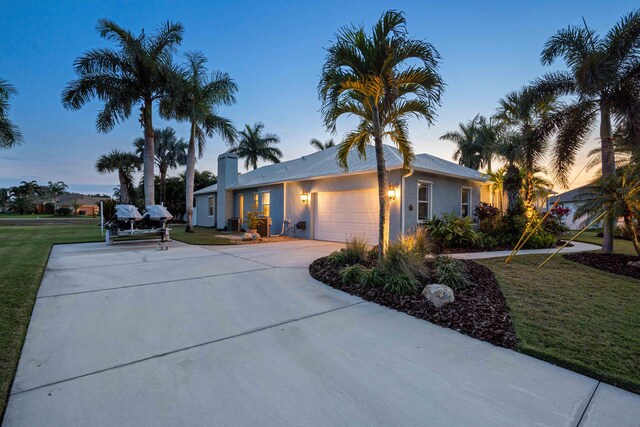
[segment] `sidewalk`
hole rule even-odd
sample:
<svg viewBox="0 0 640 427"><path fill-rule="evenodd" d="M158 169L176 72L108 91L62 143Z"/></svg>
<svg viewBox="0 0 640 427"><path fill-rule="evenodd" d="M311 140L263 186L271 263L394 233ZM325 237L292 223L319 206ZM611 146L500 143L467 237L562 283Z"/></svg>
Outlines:
<svg viewBox="0 0 640 427"><path fill-rule="evenodd" d="M451 257L461 259L481 259L505 257L510 256L511 250L499 251L477 252L450 254ZM571 253L592 251L601 249L601 246L587 243L572 241L573 247L567 247L560 251L561 254ZM550 249L535 249L521 250L517 252L517 255L530 255L534 254L549 255L553 254L558 248L552 248Z"/></svg>

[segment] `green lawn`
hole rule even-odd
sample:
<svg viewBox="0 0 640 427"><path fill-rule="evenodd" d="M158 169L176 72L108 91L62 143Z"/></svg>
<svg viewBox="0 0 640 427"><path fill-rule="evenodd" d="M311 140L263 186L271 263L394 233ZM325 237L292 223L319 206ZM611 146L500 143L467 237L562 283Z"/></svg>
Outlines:
<svg viewBox="0 0 640 427"><path fill-rule="evenodd" d="M632 255L636 256L637 254L634 249L633 244L631 241L619 239L614 239L614 252L628 255ZM596 236L599 231L586 231L574 240L588 243L592 243L602 245L602 238ZM571 232L567 233L568 238L572 236L577 232Z"/></svg>
<svg viewBox="0 0 640 427"><path fill-rule="evenodd" d="M52 245L58 243L92 242L102 240L99 227L92 225L25 226L3 226L0 222L0 393L0 413L4 412L9 390L15 371L37 293Z"/></svg>
<svg viewBox="0 0 640 427"><path fill-rule="evenodd" d="M513 262L506 266L503 259L478 260L493 270L504 293L511 311L518 340L519 351L583 373L594 378L640 393L640 297L640 281L608 273L566 260L561 256L556 256L541 269L536 268L544 257L540 255L515 256ZM635 254L630 241L615 240L615 252ZM601 243L601 238L595 237L596 232L590 232L579 239L591 243Z"/></svg>
<svg viewBox="0 0 640 427"><path fill-rule="evenodd" d="M171 224L171 238L185 243L199 245L228 245L234 243L229 239L221 237L219 232L212 228L202 227L194 227L194 233L185 233L185 225L181 224Z"/></svg>
<svg viewBox="0 0 640 427"><path fill-rule="evenodd" d="M97 217L90 216L84 215L66 215L66 216L50 214L23 214L25 215L17 214L0 214L0 220L5 219L17 219L26 220L49 219L86 219L99 220L99 216Z"/></svg>

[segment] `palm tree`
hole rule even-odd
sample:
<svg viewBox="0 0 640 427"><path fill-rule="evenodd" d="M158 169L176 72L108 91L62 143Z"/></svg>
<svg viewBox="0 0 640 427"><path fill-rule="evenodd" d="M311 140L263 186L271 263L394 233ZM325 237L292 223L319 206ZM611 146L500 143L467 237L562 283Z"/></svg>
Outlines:
<svg viewBox="0 0 640 427"><path fill-rule="evenodd" d="M176 77L175 69L171 63L172 56L181 41L184 30L182 24L167 22L157 29L153 35L147 35L143 30L140 35L136 36L110 20L100 19L96 27L101 37L116 43L119 49L102 48L90 50L74 62L74 69L79 78L69 83L62 94L62 102L65 108L78 110L95 97L105 104L96 119L96 127L99 132L106 133L113 129L115 125L130 117L134 107L140 105L139 121L144 130L145 145L144 180L145 205L155 205L154 184L154 143L153 110L154 102L165 98L172 90Z"/></svg>
<svg viewBox="0 0 640 427"><path fill-rule="evenodd" d="M154 159L160 173L160 203L166 204L166 179L168 170L177 168L186 164L188 144L182 138L178 139L175 130L170 127L163 129L154 129L155 138L154 143ZM137 153L140 157L141 161L144 161L144 151L145 139L141 137L134 139L134 145Z"/></svg>
<svg viewBox="0 0 640 427"><path fill-rule="evenodd" d="M477 136L478 132L476 126L477 117L465 124L461 122L458 125L458 130L445 133L438 139L454 142L457 148L453 155L453 160L466 167L479 170L482 160L480 154L480 150L477 141Z"/></svg>
<svg viewBox="0 0 640 427"><path fill-rule="evenodd" d="M53 197L55 197L63 194L67 191L69 187L68 186L65 182L61 181L55 182L49 181L46 188L47 193Z"/></svg>
<svg viewBox="0 0 640 427"><path fill-rule="evenodd" d="M78 211L79 209L82 205L78 200L74 200L72 203L73 212L71 213L74 215L78 215Z"/></svg>
<svg viewBox="0 0 640 427"><path fill-rule="evenodd" d="M0 188L0 212L2 212L6 209L9 204L10 200L10 192L9 188Z"/></svg>
<svg viewBox="0 0 640 427"><path fill-rule="evenodd" d="M130 204L133 199L134 190L133 177L133 173L141 169L141 162L139 157L133 153L113 150L108 154L100 156L96 164L96 168L99 173L110 173L117 172L120 186L120 203L125 204Z"/></svg>
<svg viewBox="0 0 640 427"><path fill-rule="evenodd" d="M283 155L279 148L272 146L281 142L277 135L271 133L261 134L264 128L264 124L258 122L252 127L246 123L245 128L239 132L238 146L233 148L231 152L237 153L239 157L245 159L245 168L248 169L251 164L254 170L257 169L257 161L261 160L274 163L279 163Z"/></svg>
<svg viewBox="0 0 640 427"><path fill-rule="evenodd" d="M569 26L560 30L548 40L541 54L541 62L545 65L550 65L559 58L563 58L569 70L548 73L534 82L537 92L558 95L575 95L575 101L563 110L563 117L554 151L553 163L556 175L566 185L569 171L575 162L577 153L590 137L591 131L599 116L602 169L602 176L606 179L615 175L615 160L613 140L612 118L623 109L631 88L637 80L640 67L640 10L636 10L621 18L603 38L597 34L595 30L586 26ZM602 253L613 253L613 216L608 216L604 222Z"/></svg>
<svg viewBox="0 0 640 427"><path fill-rule="evenodd" d="M488 171L487 174L489 178L491 195L492 199L495 197L496 193L498 194L498 206L501 213L504 211L503 205L504 191L504 185L506 169L504 166L495 171Z"/></svg>
<svg viewBox="0 0 640 427"><path fill-rule="evenodd" d="M195 51L185 54L186 64L181 71L181 79L179 95L172 100L166 100L161 107L166 115L173 117L179 121L186 121L190 123L190 132L186 166L186 211L187 219L186 232L193 232L193 207L196 154L196 143L198 151L198 158L202 157L206 144L206 138L218 134L227 144L232 145L235 141L237 134L233 125L229 119L218 115L218 109L220 105L231 105L235 103L236 84L227 73L215 72L209 77L206 65L208 59L200 52Z"/></svg>
<svg viewBox="0 0 640 427"><path fill-rule="evenodd" d="M335 145L334 139L332 138L323 143L323 142L316 138L312 138L309 143L312 147L314 147L317 151L321 151L328 148L334 147Z"/></svg>
<svg viewBox="0 0 640 427"><path fill-rule="evenodd" d="M591 222L605 211L615 218L622 217L626 228L630 235L636 252L640 257L640 243L638 239L638 232L636 225L640 211L640 169L636 163L617 169L611 177L599 177L581 193L579 200L579 206L574 214L574 218L585 216L587 222Z"/></svg>
<svg viewBox="0 0 640 427"><path fill-rule="evenodd" d="M547 152L549 143L556 129L556 118L554 114L559 106L555 95L539 95L527 87L508 94L500 100L496 118L502 122L505 126L512 129L520 135L520 164L525 170L525 194L524 198L525 208L528 215L533 215L533 206L534 192L533 177L536 171L540 168L540 164Z"/></svg>
<svg viewBox="0 0 640 427"><path fill-rule="evenodd" d="M477 139L479 144L482 161L486 167L488 173L492 173L492 161L498 154L498 145L502 142L505 132L505 127L501 121L494 117L487 118L481 115L477 115Z"/></svg>
<svg viewBox="0 0 640 427"><path fill-rule="evenodd" d="M495 146L497 135L493 134L493 129L485 117L478 115L466 123L459 123L457 131L451 131L444 134L438 139L443 140L447 140L455 143L457 148L452 158L462 166L478 170L485 166L491 171L491 161L495 154Z"/></svg>
<svg viewBox="0 0 640 427"><path fill-rule="evenodd" d="M17 195L25 196L31 198L39 196L43 194L44 189L34 180L28 182L26 181L21 181L20 185L17 188Z"/></svg>
<svg viewBox="0 0 640 427"><path fill-rule="evenodd" d="M19 129L8 117L8 113L10 106L10 101L13 96L17 94L15 87L5 80L0 79L0 149L8 149L22 142L22 136Z"/></svg>
<svg viewBox="0 0 640 427"><path fill-rule="evenodd" d="M387 173L385 164L383 140L388 136L402 154L404 168L409 170L414 159L413 148L408 136L408 118L412 116L425 119L431 125L435 117L435 107L439 105L444 84L438 72L439 54L433 46L425 41L412 39L407 35L404 13L391 10L385 12L373 28L371 34L366 33L364 27L343 27L336 36L336 41L328 50L319 85L319 93L322 103L321 110L326 128L335 134L338 119L344 115L356 116L359 120L357 128L346 135L338 149L337 160L340 165L347 168L348 153L355 148L361 157L366 155L366 146L373 141L375 147L379 201L379 257L382 258L389 235L389 202L387 194Z"/></svg>
<svg viewBox="0 0 640 427"><path fill-rule="evenodd" d="M520 193L522 185L518 164L521 160L522 156L522 147L521 136L515 132L510 132L505 137L502 142L498 145L497 152L500 157L506 162L506 166L502 185L507 194L507 211L512 216L521 212L522 204Z"/></svg>

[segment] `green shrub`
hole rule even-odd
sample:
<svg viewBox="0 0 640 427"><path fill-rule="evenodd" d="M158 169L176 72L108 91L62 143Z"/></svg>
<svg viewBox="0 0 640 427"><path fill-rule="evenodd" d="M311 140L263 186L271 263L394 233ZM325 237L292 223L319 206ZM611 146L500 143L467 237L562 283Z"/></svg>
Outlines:
<svg viewBox="0 0 640 427"><path fill-rule="evenodd" d="M493 236L487 233L481 232L479 232L479 242L480 240L479 246L484 249L491 250L497 248L499 245L498 239L497 239Z"/></svg>
<svg viewBox="0 0 640 427"><path fill-rule="evenodd" d="M493 236L497 241L500 246L514 246L519 240L526 228L528 220L526 216L522 213L518 213L513 215L509 214L505 214L497 224Z"/></svg>
<svg viewBox="0 0 640 427"><path fill-rule="evenodd" d="M362 284L367 270L359 264L354 264L346 267L341 270L341 280L343 284Z"/></svg>
<svg viewBox="0 0 640 427"><path fill-rule="evenodd" d="M417 288L418 282L414 277L408 274L398 273L394 274L388 275L387 274L385 282L384 289L388 291L399 295L403 295L415 292Z"/></svg>
<svg viewBox="0 0 640 427"><path fill-rule="evenodd" d="M327 256L327 260L332 264L337 265L345 265L347 264L346 259L342 251L336 251L331 253L331 254Z"/></svg>
<svg viewBox="0 0 640 427"><path fill-rule="evenodd" d="M363 262L367 260L369 252L369 244L365 237L355 236L347 240L345 248L342 251L343 254L348 263L353 264Z"/></svg>
<svg viewBox="0 0 640 427"><path fill-rule="evenodd" d="M467 271L465 264L459 260L443 255L437 255L434 260L434 274L437 281L439 283L447 286L454 290L461 289L469 285L466 275Z"/></svg>
<svg viewBox="0 0 640 427"><path fill-rule="evenodd" d="M473 223L469 217L461 218L452 213L450 214L444 214L439 218L434 216L431 220L426 221L423 226L429 237L430 242L439 250L450 248L465 248L476 247L479 242L479 237L478 233L474 228Z"/></svg>
<svg viewBox="0 0 640 427"><path fill-rule="evenodd" d="M413 249L409 246L403 245L402 239L388 244L385 254L379 265L384 274L388 276L392 276L398 274L408 275L415 278L426 272L427 268L424 256L417 250Z"/></svg>
<svg viewBox="0 0 640 427"><path fill-rule="evenodd" d="M425 229L421 227L412 232L399 237L398 242L404 251L418 254L423 258L427 255L433 252L433 246L430 241L428 234Z"/></svg>
<svg viewBox="0 0 640 427"><path fill-rule="evenodd" d="M257 228L259 224L259 218L263 213L259 211L258 211L256 207L252 207L245 215L245 224L248 230L249 229L257 229Z"/></svg>
<svg viewBox="0 0 640 427"><path fill-rule="evenodd" d="M555 246L557 239L555 235L546 231L542 229L538 229L526 242L524 246L525 249L533 249L550 248Z"/></svg>
<svg viewBox="0 0 640 427"><path fill-rule="evenodd" d="M58 215L67 216L71 214L72 212L71 208L61 207L57 209L56 208L55 213Z"/></svg>
<svg viewBox="0 0 640 427"><path fill-rule="evenodd" d="M360 284L366 287L380 287L384 285L385 281L385 277L383 273L380 268L377 267L369 269L364 269Z"/></svg>

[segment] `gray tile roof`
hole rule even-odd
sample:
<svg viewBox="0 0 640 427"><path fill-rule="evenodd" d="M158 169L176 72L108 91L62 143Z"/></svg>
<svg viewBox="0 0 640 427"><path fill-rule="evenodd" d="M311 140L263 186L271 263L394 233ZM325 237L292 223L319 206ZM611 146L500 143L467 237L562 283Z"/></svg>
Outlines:
<svg viewBox="0 0 640 427"><path fill-rule="evenodd" d="M549 197L549 203L555 203L557 199L560 199L560 202L568 202L579 201L581 196L585 191L589 189L590 185L585 185L568 191L558 195Z"/></svg>
<svg viewBox="0 0 640 427"><path fill-rule="evenodd" d="M91 205L92 204L98 204L102 200L109 200L109 197L98 197L75 193L68 194L63 194L56 197L56 204L61 205L73 204L73 202L78 202L78 203Z"/></svg>
<svg viewBox="0 0 640 427"><path fill-rule="evenodd" d="M207 194L215 192L217 192L217 184L213 184L215 185L208 186L194 192L194 195Z"/></svg>
<svg viewBox="0 0 640 427"><path fill-rule="evenodd" d="M375 171L376 165L375 148L371 145L366 147L366 157L360 158L355 150L349 153L348 160L349 169L347 171L339 166L336 161L337 146L323 150L292 160L264 166L255 170L239 175L237 184L229 187L229 189L234 189L257 186L288 181L296 181L313 178L360 172ZM413 166L415 170L432 173L481 181L486 181L485 175L477 171L439 158L428 154L417 154ZM398 150L394 147L384 145L386 165L388 169L397 169L402 167L402 158ZM193 194L204 194L217 191L217 184L197 191Z"/></svg>

